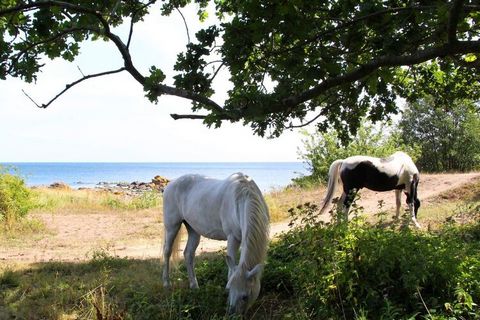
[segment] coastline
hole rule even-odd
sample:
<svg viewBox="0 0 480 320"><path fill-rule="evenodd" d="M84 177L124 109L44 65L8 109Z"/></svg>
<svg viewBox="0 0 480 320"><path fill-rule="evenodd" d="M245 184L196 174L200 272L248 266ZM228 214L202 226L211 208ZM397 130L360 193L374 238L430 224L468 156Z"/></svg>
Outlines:
<svg viewBox="0 0 480 320"><path fill-rule="evenodd" d="M47 187L56 182L62 182L74 189L80 189L87 188L92 189L110 187L121 187L134 182L138 184L150 182L152 178L158 175L171 180L188 173L196 173L219 179L223 179L236 172L242 172L253 178L262 191L266 192L288 186L294 178L307 173L305 166L302 162L219 162L210 163L190 162L180 162L178 163L1 163L0 166L17 168L12 171L23 177L28 187Z"/></svg>

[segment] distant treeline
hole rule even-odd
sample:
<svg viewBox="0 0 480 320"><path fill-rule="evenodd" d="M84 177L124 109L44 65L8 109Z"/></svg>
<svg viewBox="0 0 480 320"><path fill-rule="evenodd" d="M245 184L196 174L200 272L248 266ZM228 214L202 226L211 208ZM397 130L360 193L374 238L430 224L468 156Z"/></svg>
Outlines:
<svg viewBox="0 0 480 320"><path fill-rule="evenodd" d="M415 161L419 169L424 172L469 171L480 169L480 106L472 101L455 101L447 107L438 107L433 97L427 96L407 104L400 119L397 124L376 126L365 120L356 134L347 141L343 141L337 132L332 130L325 133L313 132L315 133L304 132L303 148L300 152L300 157L308 164L311 175L295 180L300 185L321 183L327 181L329 165L336 159L341 159L354 155L367 155L379 157L387 156L398 150L408 153Z"/></svg>

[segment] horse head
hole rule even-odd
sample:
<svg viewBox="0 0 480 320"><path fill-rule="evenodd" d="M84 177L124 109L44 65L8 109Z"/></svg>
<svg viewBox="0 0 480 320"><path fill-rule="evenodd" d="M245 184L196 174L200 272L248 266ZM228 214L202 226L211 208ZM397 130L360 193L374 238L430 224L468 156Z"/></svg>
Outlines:
<svg viewBox="0 0 480 320"><path fill-rule="evenodd" d="M226 286L229 293L228 300L228 310L229 314L244 315L258 297L260 290L260 279L263 268L263 264L258 264L249 271L244 265L236 266L233 259L229 256L227 256L227 263L229 267L233 272L230 277Z"/></svg>

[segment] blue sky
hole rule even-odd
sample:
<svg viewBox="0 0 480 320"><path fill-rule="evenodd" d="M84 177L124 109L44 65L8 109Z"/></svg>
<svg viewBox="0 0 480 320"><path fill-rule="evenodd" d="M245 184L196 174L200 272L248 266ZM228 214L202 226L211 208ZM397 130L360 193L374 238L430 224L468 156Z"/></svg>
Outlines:
<svg viewBox="0 0 480 320"><path fill-rule="evenodd" d="M74 87L46 109L39 109L23 95L22 88L39 103L45 103L62 90L65 85L81 77L77 65L85 75L115 69L122 66L122 61L112 43L85 43L81 48L81 54L72 64L61 60L49 61L35 84L27 84L12 77L0 83L0 162L73 161L137 161L141 162L212 161L298 161L298 148L302 146L302 135L297 131L287 131L278 139L261 138L253 135L251 129L240 124L225 123L220 129L209 129L198 120L172 120L169 113L190 113L190 102L181 98L162 96L156 106L146 99L139 83L126 73L88 80ZM169 80L173 74L171 70L177 54L186 45L187 37L183 21L178 13L174 13L169 17L161 17L158 13L148 17L145 22L135 27L132 48L133 61L144 75L152 64L161 67ZM213 100L222 102L229 87L226 74L222 74L214 83L217 93ZM189 21L190 35L193 39L195 30L201 25L193 22L196 8L182 11ZM120 28L118 32L126 34L127 28Z"/></svg>

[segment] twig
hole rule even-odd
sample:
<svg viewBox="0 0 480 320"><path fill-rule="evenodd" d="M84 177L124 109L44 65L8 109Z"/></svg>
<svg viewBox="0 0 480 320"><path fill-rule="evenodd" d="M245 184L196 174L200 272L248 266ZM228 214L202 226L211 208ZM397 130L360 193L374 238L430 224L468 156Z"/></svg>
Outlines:
<svg viewBox="0 0 480 320"><path fill-rule="evenodd" d="M182 18L185 26L187 35L188 43L191 43L189 32L189 30L187 22L184 16L179 8L174 8L178 11Z"/></svg>
<svg viewBox="0 0 480 320"><path fill-rule="evenodd" d="M84 73L82 71L78 65L77 64L77 68L80 72L83 77L85 77Z"/></svg>
<svg viewBox="0 0 480 320"><path fill-rule="evenodd" d="M46 104L42 104L40 105L37 103L22 89L23 93L39 108L46 108L53 102L71 88L81 82L88 79L102 76L112 74L118 73L127 70L123 67L118 69L99 73L85 76L69 84L67 84L65 88Z"/></svg>
<svg viewBox="0 0 480 320"><path fill-rule="evenodd" d="M417 285L416 289L419 296L423 305L425 308L430 318L432 318L432 317L431 313L430 313L428 308L418 288L418 287Z"/></svg>

